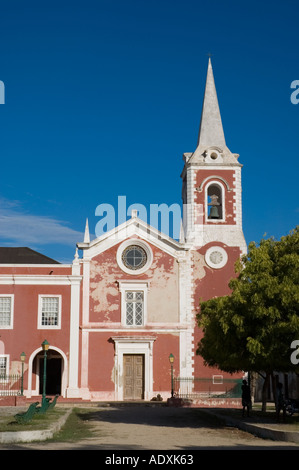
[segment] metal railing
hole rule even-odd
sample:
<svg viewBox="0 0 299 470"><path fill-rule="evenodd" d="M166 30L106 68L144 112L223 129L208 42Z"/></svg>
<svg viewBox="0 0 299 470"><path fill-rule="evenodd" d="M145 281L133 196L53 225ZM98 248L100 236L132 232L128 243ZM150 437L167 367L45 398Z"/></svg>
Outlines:
<svg viewBox="0 0 299 470"><path fill-rule="evenodd" d="M225 379L220 376L215 376L212 378L198 378L178 377L174 378L174 393L175 397L188 399L209 398L240 398L242 394L242 379Z"/></svg>
<svg viewBox="0 0 299 470"><path fill-rule="evenodd" d="M21 395L22 380L22 376L18 374L6 375L0 374L0 397L7 396L14 396Z"/></svg>

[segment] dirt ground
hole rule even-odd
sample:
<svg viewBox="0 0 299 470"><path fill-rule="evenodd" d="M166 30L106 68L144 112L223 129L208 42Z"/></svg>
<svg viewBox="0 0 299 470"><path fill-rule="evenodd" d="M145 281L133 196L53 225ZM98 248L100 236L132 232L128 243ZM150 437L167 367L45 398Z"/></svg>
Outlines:
<svg viewBox="0 0 299 470"><path fill-rule="evenodd" d="M223 449L248 450L264 449L293 450L299 450L299 445L291 443L265 440L231 427L217 425L198 410L185 408L177 408L143 405L145 406L128 406L95 408L89 421L94 430L94 437L75 443L56 443L46 442L11 445L0 445L0 450L101 450L105 451L122 450L160 450L187 451Z"/></svg>

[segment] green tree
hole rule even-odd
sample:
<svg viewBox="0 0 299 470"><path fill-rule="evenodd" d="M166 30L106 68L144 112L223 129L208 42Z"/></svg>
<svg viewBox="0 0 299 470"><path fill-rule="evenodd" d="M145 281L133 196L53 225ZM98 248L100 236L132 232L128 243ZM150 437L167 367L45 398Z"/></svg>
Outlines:
<svg viewBox="0 0 299 470"><path fill-rule="evenodd" d="M298 370L298 366L292 363L290 358L293 351L290 346L292 342L299 339L299 225L287 235L278 240L271 238L261 240L259 244L251 242L248 247L248 252L236 265L236 278L232 279L229 284L231 294L223 297L213 298L200 304L200 312L198 316L198 324L203 330L204 336L198 345L197 354L202 356L206 364L228 372L247 371L263 373L264 378L263 409L267 408L265 392L271 377L275 371L286 372Z"/></svg>

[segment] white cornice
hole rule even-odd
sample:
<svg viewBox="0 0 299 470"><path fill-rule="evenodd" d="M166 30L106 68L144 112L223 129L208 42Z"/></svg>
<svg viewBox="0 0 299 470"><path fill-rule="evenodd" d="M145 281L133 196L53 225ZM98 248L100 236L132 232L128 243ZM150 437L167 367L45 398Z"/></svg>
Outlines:
<svg viewBox="0 0 299 470"><path fill-rule="evenodd" d="M145 335L143 334L160 333L178 333L181 331L189 331L190 329L189 325L176 323L174 324L166 323L168 324L154 323L148 323L146 328L142 327L140 328L122 327L120 323L108 323L94 324L90 324L81 326L82 331L91 332L112 332L117 333L138 334Z"/></svg>
<svg viewBox="0 0 299 470"><path fill-rule="evenodd" d="M0 275L0 285L71 285L76 283L80 283L82 279L82 276L74 276L70 275L66 276L52 275Z"/></svg>
<svg viewBox="0 0 299 470"><path fill-rule="evenodd" d="M65 268L71 268L72 266L72 264L23 264L5 264L0 263L0 268L3 267L11 267L16 268L14 267L21 268Z"/></svg>

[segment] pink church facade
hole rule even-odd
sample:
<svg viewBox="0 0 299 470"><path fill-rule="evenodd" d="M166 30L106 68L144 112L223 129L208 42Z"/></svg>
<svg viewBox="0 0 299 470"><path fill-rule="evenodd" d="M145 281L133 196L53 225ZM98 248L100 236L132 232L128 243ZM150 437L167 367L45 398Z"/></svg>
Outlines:
<svg viewBox="0 0 299 470"><path fill-rule="evenodd" d="M234 276L234 263L246 249L242 228L241 167L237 156L227 148L224 136L211 63L209 63L197 149L193 153L184 154L184 164L181 176L184 213L180 240L175 240L139 219L135 210L128 221L91 241L87 224L83 243L78 243L73 264L64 265L32 252L22 257L20 252L3 261L0 254L0 374L19 373L21 369L20 353L25 352L24 395L30 398L41 394L42 370L42 343L45 338L50 344L48 355L48 394L58 394L65 398L97 401L150 400L159 394L164 399L169 398L171 384L169 354L174 356L173 370L176 377L199 378L228 377L220 371L205 367L201 358L195 354L202 333L195 322L200 300L228 294L228 281Z"/></svg>

